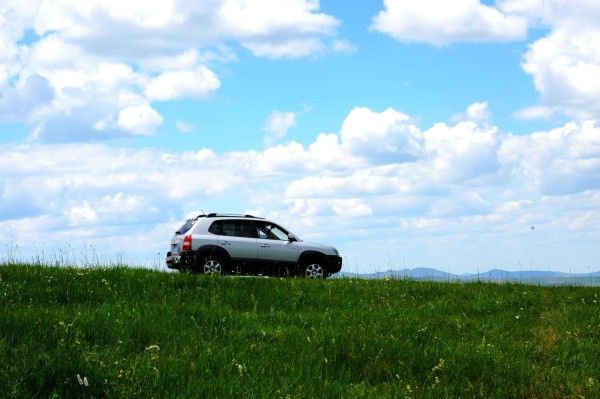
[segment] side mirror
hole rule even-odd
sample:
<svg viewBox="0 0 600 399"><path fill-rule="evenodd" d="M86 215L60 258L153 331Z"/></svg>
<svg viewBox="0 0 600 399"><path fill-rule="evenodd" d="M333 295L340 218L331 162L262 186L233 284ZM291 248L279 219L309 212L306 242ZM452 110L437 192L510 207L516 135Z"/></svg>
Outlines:
<svg viewBox="0 0 600 399"><path fill-rule="evenodd" d="M297 237L294 234L290 233L288 235L288 240L291 242L298 241Z"/></svg>

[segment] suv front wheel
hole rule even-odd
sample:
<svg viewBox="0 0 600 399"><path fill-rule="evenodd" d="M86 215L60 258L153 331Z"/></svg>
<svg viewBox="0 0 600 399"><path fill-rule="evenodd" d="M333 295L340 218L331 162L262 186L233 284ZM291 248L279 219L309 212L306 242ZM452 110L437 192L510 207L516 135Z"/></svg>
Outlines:
<svg viewBox="0 0 600 399"><path fill-rule="evenodd" d="M303 276L307 278L325 278L326 276L326 272L324 267L318 262L308 262L303 268Z"/></svg>

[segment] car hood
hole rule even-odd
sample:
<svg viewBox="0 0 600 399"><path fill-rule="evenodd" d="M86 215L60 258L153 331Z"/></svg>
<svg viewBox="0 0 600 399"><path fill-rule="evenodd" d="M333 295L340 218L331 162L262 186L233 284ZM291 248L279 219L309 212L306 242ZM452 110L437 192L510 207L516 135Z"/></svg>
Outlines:
<svg viewBox="0 0 600 399"><path fill-rule="evenodd" d="M299 241L298 243L298 247L302 250L315 250L323 253L327 255L339 255L333 246L315 242L309 242Z"/></svg>

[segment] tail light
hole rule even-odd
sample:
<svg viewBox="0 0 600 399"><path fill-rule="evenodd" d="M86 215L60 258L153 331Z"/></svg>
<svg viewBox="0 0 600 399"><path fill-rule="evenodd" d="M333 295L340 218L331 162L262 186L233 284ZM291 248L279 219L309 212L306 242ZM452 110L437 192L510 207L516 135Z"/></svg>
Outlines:
<svg viewBox="0 0 600 399"><path fill-rule="evenodd" d="M183 240L182 250L184 251L188 251L192 250L192 236L190 235L186 235Z"/></svg>

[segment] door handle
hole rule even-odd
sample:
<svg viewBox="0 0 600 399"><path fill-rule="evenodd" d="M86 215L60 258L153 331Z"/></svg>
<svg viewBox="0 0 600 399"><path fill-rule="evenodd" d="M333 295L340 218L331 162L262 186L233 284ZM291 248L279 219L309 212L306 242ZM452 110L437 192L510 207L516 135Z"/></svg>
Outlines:
<svg viewBox="0 0 600 399"><path fill-rule="evenodd" d="M219 243L222 245L230 245L230 242L226 241L224 241Z"/></svg>
<svg viewBox="0 0 600 399"><path fill-rule="evenodd" d="M267 244L261 244L260 247L265 248L270 246Z"/></svg>

